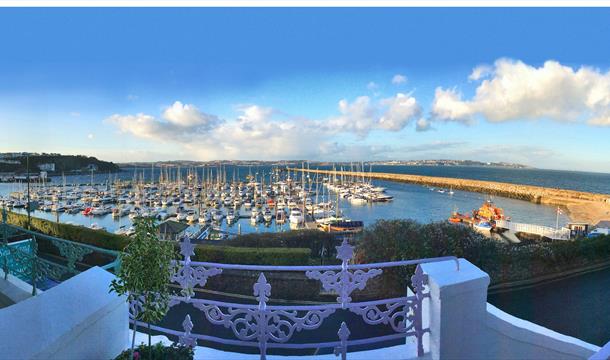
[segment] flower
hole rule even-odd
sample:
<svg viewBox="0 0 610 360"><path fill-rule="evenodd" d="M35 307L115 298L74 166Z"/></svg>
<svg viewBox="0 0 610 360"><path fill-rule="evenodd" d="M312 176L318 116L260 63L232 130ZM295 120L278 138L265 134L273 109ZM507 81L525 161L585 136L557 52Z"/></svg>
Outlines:
<svg viewBox="0 0 610 360"><path fill-rule="evenodd" d="M140 359L140 355L138 351L134 351L133 356L133 360L138 360Z"/></svg>

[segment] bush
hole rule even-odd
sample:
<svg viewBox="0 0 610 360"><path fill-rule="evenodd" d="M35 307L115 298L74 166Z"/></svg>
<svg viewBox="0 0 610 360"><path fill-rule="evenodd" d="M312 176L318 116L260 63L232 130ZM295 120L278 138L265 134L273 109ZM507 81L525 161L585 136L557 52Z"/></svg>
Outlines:
<svg viewBox="0 0 610 360"><path fill-rule="evenodd" d="M306 248L310 249L310 256L313 258L321 258L322 248L326 257L333 257L336 251L335 246L339 245L341 241L334 234L330 233L322 232L318 230L299 230L279 233L253 233L240 235L230 240L231 246L244 247L273 248Z"/></svg>
<svg viewBox="0 0 610 360"><path fill-rule="evenodd" d="M145 360L151 359L152 360L192 360L194 356L194 352L192 348L173 344L167 347L160 343L150 346L142 344L136 348L136 352L134 352L134 359ZM126 350L114 359L116 360L130 360L130 350Z"/></svg>
<svg viewBox="0 0 610 360"><path fill-rule="evenodd" d="M517 281L577 268L595 262L610 260L610 236L602 236L591 239L586 238L573 241L539 242L524 242L520 244L508 244L488 239L470 228L445 222L422 224L412 220L380 220L365 230L357 245L357 262L372 262L393 261L447 256L451 255L465 258L489 274L493 283ZM385 284L395 291L404 291L409 276L414 269L389 270L384 276Z"/></svg>
<svg viewBox="0 0 610 360"><path fill-rule="evenodd" d="M192 260L199 261L220 263L237 264L262 265L309 265L310 250L305 248L258 248L240 247L207 245L198 245L195 250L195 256Z"/></svg>

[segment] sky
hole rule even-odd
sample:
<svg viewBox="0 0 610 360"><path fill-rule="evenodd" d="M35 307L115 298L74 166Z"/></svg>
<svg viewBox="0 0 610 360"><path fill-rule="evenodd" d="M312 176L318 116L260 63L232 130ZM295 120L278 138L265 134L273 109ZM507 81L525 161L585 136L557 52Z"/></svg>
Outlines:
<svg viewBox="0 0 610 360"><path fill-rule="evenodd" d="M464 8L202 8L6 9L0 9L0 152L27 151L90 155L116 162L170 160L258 159L265 160L294 159L349 161L427 159L461 159L514 162L541 168L610 172L610 9Z"/></svg>

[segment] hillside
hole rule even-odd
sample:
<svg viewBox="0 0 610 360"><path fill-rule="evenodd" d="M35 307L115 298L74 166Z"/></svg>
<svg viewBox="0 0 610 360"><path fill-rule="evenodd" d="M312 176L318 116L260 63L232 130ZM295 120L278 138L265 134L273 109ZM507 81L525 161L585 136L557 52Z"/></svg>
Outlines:
<svg viewBox="0 0 610 360"><path fill-rule="evenodd" d="M117 172L121 170L115 163L100 160L94 157L79 155L43 154L29 154L29 166L30 172L38 172L42 170L46 171L51 174L90 172L92 170L95 172ZM0 161L0 172L27 173L27 157L24 155L14 155L9 157L4 156Z"/></svg>

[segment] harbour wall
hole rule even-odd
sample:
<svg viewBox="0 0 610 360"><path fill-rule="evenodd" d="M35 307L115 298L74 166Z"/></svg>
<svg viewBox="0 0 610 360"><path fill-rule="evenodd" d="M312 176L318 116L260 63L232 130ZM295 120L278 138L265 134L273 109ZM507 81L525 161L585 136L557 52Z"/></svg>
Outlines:
<svg viewBox="0 0 610 360"><path fill-rule="evenodd" d="M290 169L294 171L302 171L313 173L360 178L370 178L389 181L409 183L483 193L528 201L539 204L555 205L564 207L569 211L573 221L580 221L594 223L600 220L599 216L606 216L610 208L610 194L601 194L554 188L491 181L425 176L418 175L370 172L361 172L303 169ZM595 209L591 211L583 211L582 206L592 205ZM593 213L599 208L598 214Z"/></svg>

